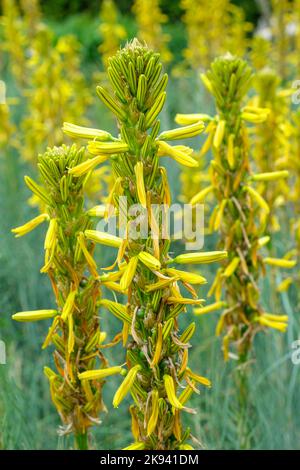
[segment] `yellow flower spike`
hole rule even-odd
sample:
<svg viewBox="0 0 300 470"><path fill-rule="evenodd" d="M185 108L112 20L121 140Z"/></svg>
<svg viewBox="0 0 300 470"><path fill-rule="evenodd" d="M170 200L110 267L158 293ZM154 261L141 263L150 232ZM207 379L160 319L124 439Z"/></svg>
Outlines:
<svg viewBox="0 0 300 470"><path fill-rule="evenodd" d="M105 232L101 232L96 230L85 230L84 234L85 238L86 238L96 243L117 248L121 248L120 247L123 241L120 237L115 236Z"/></svg>
<svg viewBox="0 0 300 470"><path fill-rule="evenodd" d="M63 124L62 131L67 135L74 138L79 138L88 139L90 140L97 139L101 141L106 141L113 140L113 138L110 133L109 133L105 131L92 128L82 127L71 123L65 122Z"/></svg>
<svg viewBox="0 0 300 470"><path fill-rule="evenodd" d="M282 258L281 259L277 258L267 257L263 259L264 263L268 265L273 266L284 268L288 268L288 269L292 268L297 264L296 260L290 260Z"/></svg>
<svg viewBox="0 0 300 470"><path fill-rule="evenodd" d="M224 120L220 120L217 125L213 140L213 146L217 149L219 148L223 140L225 132L226 123Z"/></svg>
<svg viewBox="0 0 300 470"><path fill-rule="evenodd" d="M198 274L188 272L175 269L176 268L168 268L163 271L168 275L173 276L175 277L173 278L177 278L184 282L186 282L190 284L206 284L207 282L206 278Z"/></svg>
<svg viewBox="0 0 300 470"><path fill-rule="evenodd" d="M177 256L170 262L181 264L200 264L216 262L220 261L228 256L226 251L213 251L211 252L198 252L183 254Z"/></svg>
<svg viewBox="0 0 300 470"><path fill-rule="evenodd" d="M267 203L263 197L253 188L249 186L245 186L244 188L250 195L255 202L267 213L271 212L270 211L270 209Z"/></svg>
<svg viewBox="0 0 300 470"><path fill-rule="evenodd" d="M144 450L145 448L145 444L142 442L136 442L122 449L123 450Z"/></svg>
<svg viewBox="0 0 300 470"><path fill-rule="evenodd" d="M277 287L277 292L286 292L289 288L292 283L293 283L293 279L290 277L289 277L280 282L280 283Z"/></svg>
<svg viewBox="0 0 300 470"><path fill-rule="evenodd" d="M166 374L163 377L166 393L169 401L172 406L176 409L182 409L183 405L178 399L175 392L175 387L173 378L170 375Z"/></svg>
<svg viewBox="0 0 300 470"><path fill-rule="evenodd" d="M150 269L153 270L159 270L161 267L161 262L149 253L145 252L142 252L138 254L138 259L146 266Z"/></svg>
<svg viewBox="0 0 300 470"><path fill-rule="evenodd" d="M157 365L159 361L161 354L163 341L162 332L162 325L160 322L158 325L157 331L157 335L155 351L150 366L153 367Z"/></svg>
<svg viewBox="0 0 300 470"><path fill-rule="evenodd" d="M113 404L114 408L117 408L122 401L129 392L131 389L136 379L138 372L143 368L139 365L135 365L137 366L132 367L126 375L124 380L116 392L113 399Z"/></svg>
<svg viewBox="0 0 300 470"><path fill-rule="evenodd" d="M159 413L159 406L158 404L159 394L157 390L152 390L151 395L151 401L152 409L150 418L147 425L147 436L150 436L155 429L157 424Z"/></svg>
<svg viewBox="0 0 300 470"><path fill-rule="evenodd" d="M289 172L285 170L281 170L283 171L278 171L263 173L255 174L251 176L251 179L254 181L275 181L286 178L289 176Z"/></svg>
<svg viewBox="0 0 300 470"><path fill-rule="evenodd" d="M196 124L201 121L202 121L206 122L211 120L210 116L206 114L202 114L198 113L200 114L176 114L175 118L175 122L180 125L191 125Z"/></svg>
<svg viewBox="0 0 300 470"><path fill-rule="evenodd" d="M69 174L71 174L76 177L82 176L93 169L98 165L102 163L107 160L108 156L106 155L97 155L96 157L89 159L78 165L70 169L69 170Z"/></svg>
<svg viewBox="0 0 300 470"><path fill-rule="evenodd" d="M228 265L225 270L223 274L224 277L231 277L234 273L239 265L241 260L240 261L240 257L234 257L230 263Z"/></svg>
<svg viewBox="0 0 300 470"><path fill-rule="evenodd" d="M144 183L144 174L143 163L141 162L137 162L134 168L136 179L136 188L140 204L145 208L147 207L145 186Z"/></svg>
<svg viewBox="0 0 300 470"><path fill-rule="evenodd" d="M194 196L193 197L190 202L191 205L195 205L198 203L199 203L203 202L208 194L213 191L214 188L213 185L210 185L202 190Z"/></svg>
<svg viewBox="0 0 300 470"><path fill-rule="evenodd" d="M23 236L33 230L39 225L45 221L45 220L49 220L49 218L48 214L44 213L43 213L21 226L12 229L11 232L14 233L16 238Z"/></svg>
<svg viewBox="0 0 300 470"><path fill-rule="evenodd" d="M59 314L57 310L50 309L48 310L39 310L29 311L19 312L15 314L12 315L12 319L16 321L22 322L26 322L37 321L52 318Z"/></svg>
<svg viewBox="0 0 300 470"><path fill-rule="evenodd" d="M74 291L70 291L64 305L62 312L61 317L63 321L66 321L69 315L71 315L73 311L75 303L75 298L77 294L77 290L72 290Z"/></svg>
<svg viewBox="0 0 300 470"><path fill-rule="evenodd" d="M131 323L131 319L127 311L127 307L121 304L106 299L102 299L99 303L99 305L101 305L107 308L111 313L124 322Z"/></svg>
<svg viewBox="0 0 300 470"><path fill-rule="evenodd" d="M180 128L162 132L158 137L158 140L179 140L187 138L190 138L198 135L204 131L205 127L204 123L201 121L196 122L196 123L183 127Z"/></svg>
<svg viewBox="0 0 300 470"><path fill-rule="evenodd" d="M186 373L188 376L189 377L195 381L205 386L210 388L212 385L211 381L208 379L204 377L198 375L191 371L191 369L187 367L186 369Z"/></svg>
<svg viewBox="0 0 300 470"><path fill-rule="evenodd" d="M80 373L78 375L79 380L101 380L109 376L120 374L123 370L121 366L113 366L115 367L111 367L95 370L91 370Z"/></svg>
<svg viewBox="0 0 300 470"><path fill-rule="evenodd" d="M128 264L123 273L123 275L120 282L120 286L121 290L126 290L130 285L135 275L137 267L138 261L138 256L136 256L131 258Z"/></svg>
<svg viewBox="0 0 300 470"><path fill-rule="evenodd" d="M91 154L96 155L102 154L103 155L111 155L121 153L123 153L129 150L129 145L124 142L119 141L111 142L107 142L91 141L88 145L87 149Z"/></svg>
<svg viewBox="0 0 300 470"><path fill-rule="evenodd" d="M196 315L201 315L213 312L220 309L226 308L227 304L223 301L219 301L201 308L195 308L192 312Z"/></svg>
<svg viewBox="0 0 300 470"><path fill-rule="evenodd" d="M182 146L171 146L165 142L163 141L158 141L159 149L159 155L162 156L169 156L181 164L188 167L198 167L199 165L197 161L189 155L190 152L187 152L182 150Z"/></svg>

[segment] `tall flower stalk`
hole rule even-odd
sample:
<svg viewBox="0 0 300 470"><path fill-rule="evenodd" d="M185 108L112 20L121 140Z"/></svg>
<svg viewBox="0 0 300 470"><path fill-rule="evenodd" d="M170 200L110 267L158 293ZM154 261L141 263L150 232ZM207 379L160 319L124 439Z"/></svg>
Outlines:
<svg viewBox="0 0 300 470"><path fill-rule="evenodd" d="M98 347L105 338L105 333L99 330L98 303L100 299L100 288L96 264L93 258L93 245L85 239L84 232L91 228L91 218L84 208L84 186L87 176L75 177L68 173L69 169L84 162L84 149L79 150L74 147L63 147L48 149L46 153L39 156L38 165L42 183L40 186L29 177L25 177L25 181L30 190L38 197L44 208L44 212L22 226L12 230L17 237L23 236L43 222L49 223L45 239L45 263L40 272L48 274L55 297L57 306L50 309L17 313L12 317L20 322L35 321L53 318L51 325L43 345L43 349L51 345L55 347L53 355L56 371L46 366L44 371L49 381L51 398L61 418L63 424L60 433L74 433L76 445L80 450L88 447L88 428L99 422L99 414L104 408L102 397L103 380L99 381L99 375L103 378L103 370L95 371L96 365L107 366L106 361ZM90 376L85 380L86 370L93 371L92 380ZM111 368L111 373L120 373L121 367Z"/></svg>
<svg viewBox="0 0 300 470"><path fill-rule="evenodd" d="M197 392L196 384L210 385L210 381L192 371L188 366L189 341L196 329L193 321L183 332L179 325L182 314L189 304L202 304L203 300L199 299L193 286L206 282L202 276L183 271L172 265L204 263L217 261L226 256L226 252L198 253L187 253L170 258L169 253L170 240L163 236L163 214L157 214L157 208L167 211L171 201L166 169L160 165L161 157L168 156L187 166L197 166L190 148L182 145L170 146L167 141L192 137L203 131L202 121L183 128L159 133L160 122L158 116L163 107L166 96L167 75L162 73L162 66L158 55L135 40L110 59L108 72L114 94L111 94L101 87L96 88L99 97L116 116L121 135L115 139L105 131L87 130L65 123L64 128L66 133L92 139L88 145L89 152L95 156L86 167L80 166L73 168L75 173L80 174L107 159L111 161L115 183L109 199L119 215L124 211L123 200L120 196L126 197L129 207L137 204L143 221L148 223L145 234L136 230L136 217L129 216L126 225L125 236L119 248L118 261L119 271L106 274L107 279L111 278L127 296L127 306L105 299L100 303L123 321L123 343L126 347L126 361L127 373L113 399L113 406L118 407L129 391L133 399L130 409L134 442L128 449L188 449L192 447L186 443L191 431L182 427L181 411L190 411L185 405L192 393ZM86 234L96 241L103 243L103 236L96 231ZM192 297L183 297L181 290L183 285Z"/></svg>
<svg viewBox="0 0 300 470"><path fill-rule="evenodd" d="M203 314L222 308L223 312L217 327L217 334L224 333L223 344L224 358L229 359L229 343L236 343L239 363L247 361L254 335L265 326L285 332L287 319L285 315L275 315L264 312L260 304L258 283L265 271L265 264L286 268L294 267L295 261L268 257L263 259L259 251L271 239L264 234L265 224L259 224L262 212L265 216L271 211L268 204L256 188L256 184L271 183L287 177L287 171L278 171L253 174L250 167L249 154L249 139L246 122L257 124L264 122L269 114L269 109L252 106L243 106L243 100L249 88L252 78L252 71L245 61L229 54L215 60L206 75L202 75L203 82L216 100L217 114L205 129L208 135L204 147L207 152L212 146L213 156L210 166L210 185L203 189L192 198L192 204L203 202L210 193L218 200L210 219L210 230L220 232L220 245L227 250L229 255L218 272L210 293L215 295L217 302L208 308L196 309L194 313ZM180 123L195 122L199 115L177 115L176 121ZM223 287L225 292L225 300L221 300Z"/></svg>

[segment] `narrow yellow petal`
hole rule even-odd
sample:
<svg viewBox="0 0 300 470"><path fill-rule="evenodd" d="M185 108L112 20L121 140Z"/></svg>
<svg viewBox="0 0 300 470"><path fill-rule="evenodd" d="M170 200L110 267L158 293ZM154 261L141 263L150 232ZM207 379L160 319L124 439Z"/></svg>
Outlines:
<svg viewBox="0 0 300 470"><path fill-rule="evenodd" d="M227 252L225 251L213 251L211 252L198 252L182 254L175 257L172 261L172 262L180 264L202 264L214 262L219 261L227 257Z"/></svg>
<svg viewBox="0 0 300 470"><path fill-rule="evenodd" d="M172 377L170 375L166 374L163 377L165 388L167 395L169 401L172 406L177 409L182 409L184 405L180 402L176 396L175 389L174 381Z"/></svg>
<svg viewBox="0 0 300 470"><path fill-rule="evenodd" d="M96 230L85 230L84 234L86 238L96 243L99 243L104 245L113 247L118 248L120 247L123 241L122 238L115 236L105 232L101 232Z"/></svg>
<svg viewBox="0 0 300 470"><path fill-rule="evenodd" d="M120 287L122 290L126 290L130 285L135 275L138 262L138 256L133 256L130 260L128 264L123 273L123 275L120 282Z"/></svg>
<svg viewBox="0 0 300 470"><path fill-rule="evenodd" d="M13 315L12 316L13 319L17 321L23 322L34 321L42 320L55 317L57 314L58 316L58 311L51 309L53 310L41 310L29 311L19 312Z"/></svg>
<svg viewBox="0 0 300 470"><path fill-rule="evenodd" d="M146 202L146 192L144 182L144 174L143 163L141 162L137 162L134 168L136 179L136 186L138 198L141 205L142 205L145 209L147 205Z"/></svg>
<svg viewBox="0 0 300 470"><path fill-rule="evenodd" d="M159 395L157 390L153 390L151 394L152 401L151 399L152 408L151 415L148 421L147 426L147 436L150 436L155 429L157 424L159 412L159 407L158 403Z"/></svg>
<svg viewBox="0 0 300 470"><path fill-rule="evenodd" d="M158 270L161 268L161 264L159 260L154 257L154 256L147 252L142 252L138 254L138 259L150 269Z"/></svg>
<svg viewBox="0 0 300 470"><path fill-rule="evenodd" d="M125 397L132 387L138 373L141 369L141 365L137 365L130 369L122 383L116 392L113 399L113 404L114 408L117 408L121 402Z"/></svg>
<svg viewBox="0 0 300 470"><path fill-rule="evenodd" d="M200 308L195 308L193 311L195 315L201 315L213 312L217 310L225 308L227 306L226 302L222 301L220 301Z"/></svg>
<svg viewBox="0 0 300 470"><path fill-rule="evenodd" d="M296 264L296 260L289 260L282 258L283 259L269 257L265 257L263 261L267 264L273 266L285 268L293 268Z"/></svg>
<svg viewBox="0 0 300 470"><path fill-rule="evenodd" d="M15 234L16 238L20 237L28 233L34 229L39 225L49 218L48 214L44 213L43 213L29 221L23 225L12 229L11 232Z"/></svg>
<svg viewBox="0 0 300 470"><path fill-rule="evenodd" d="M123 370L121 366L115 366L113 367L106 368L95 370L91 370L83 372L78 374L78 378L81 380L93 380L102 379L109 376L117 374L120 374Z"/></svg>

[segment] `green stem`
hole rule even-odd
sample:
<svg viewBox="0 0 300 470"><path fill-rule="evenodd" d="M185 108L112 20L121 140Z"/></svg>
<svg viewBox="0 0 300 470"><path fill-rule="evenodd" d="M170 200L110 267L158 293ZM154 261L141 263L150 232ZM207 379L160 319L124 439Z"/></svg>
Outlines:
<svg viewBox="0 0 300 470"><path fill-rule="evenodd" d="M78 450L88 450L88 433L86 432L82 433L75 434L75 448Z"/></svg>
<svg viewBox="0 0 300 470"><path fill-rule="evenodd" d="M246 369L247 354L243 354L239 359L239 364L238 368L236 372L237 386L238 415L238 428L239 448L242 450L246 450L251 448L251 436L250 438L251 429L249 420L250 398L249 389L248 372Z"/></svg>

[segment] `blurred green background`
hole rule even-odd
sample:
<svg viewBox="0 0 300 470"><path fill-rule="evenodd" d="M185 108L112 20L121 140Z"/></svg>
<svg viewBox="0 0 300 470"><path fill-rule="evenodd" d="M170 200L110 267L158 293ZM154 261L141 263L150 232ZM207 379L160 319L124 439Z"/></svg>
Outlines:
<svg viewBox="0 0 300 470"><path fill-rule="evenodd" d="M45 322L34 324L15 324L10 316L17 311L52 307L54 301L47 277L39 272L43 262L43 247L44 227L39 228L20 240L15 240L10 232L11 228L20 224L37 214L37 209L28 206L27 201L30 195L23 182L23 174L35 175L35 170L24 162L16 149L1 149L0 171L0 339L6 343L7 365L0 365L0 449L67 449L73 446L72 438L57 436L59 418L51 402L47 380L43 374L43 365L52 364L51 350L41 351L41 345L48 328ZM300 410L299 405L300 367L291 363L292 342L299 337L299 323L297 291L294 286L286 293L271 295L270 276L269 272L262 283L262 302L267 311L272 311L274 304L290 316L288 332L284 335L270 330L256 338L249 380L249 416L252 428L253 449L300 449ZM213 381L212 390L203 390L200 396L194 395L191 405L197 410L197 415L185 414L184 418L203 446L209 449L238 449L240 445L234 377L235 361L224 365L220 340L213 335L219 314L212 314L196 319L197 331L193 338L190 359L192 368ZM91 76L102 67L97 48L101 41L99 30L99 1L71 1L42 1L42 7L47 23L55 33L56 38L64 34L73 33L83 46L80 50L82 69L91 88L96 86ZM117 411L111 408L111 399L119 378L110 378L105 386L104 399L109 412L102 416L102 424L91 432L93 447L99 449L118 449L130 444L129 397ZM172 125L176 112L213 112L213 107L195 73L191 71L187 77L170 77L166 110L161 118L164 130ZM180 21L182 13L178 1L163 0L161 6L170 19L166 29L171 35L171 49L175 56L174 63L179 60L186 43L185 31ZM112 128L113 122L95 97L88 113L93 127ZM125 25L130 37L136 35L136 25L130 11L132 1L118 0L117 5L121 12L120 22ZM179 166L167 163L174 199L180 194ZM2 63L2 78L7 82L7 96L18 96L18 89L9 72L9 64ZM110 338L119 324L107 312L101 312L102 326ZM250 21L256 23L259 17L257 3L244 0L242 4ZM124 353L121 349L107 350L113 365L124 362ZM278 251L284 253L291 241L279 233L274 242ZM18 130L24 111L22 101L11 110ZM107 250L99 250L98 255L103 266L113 261L113 253ZM204 250L213 249L216 245L215 237L206 236ZM217 268L211 265L201 273L212 280ZM196 150L200 147L200 138L190 142ZM183 323L193 316L189 310ZM200 294L206 295L205 287Z"/></svg>

